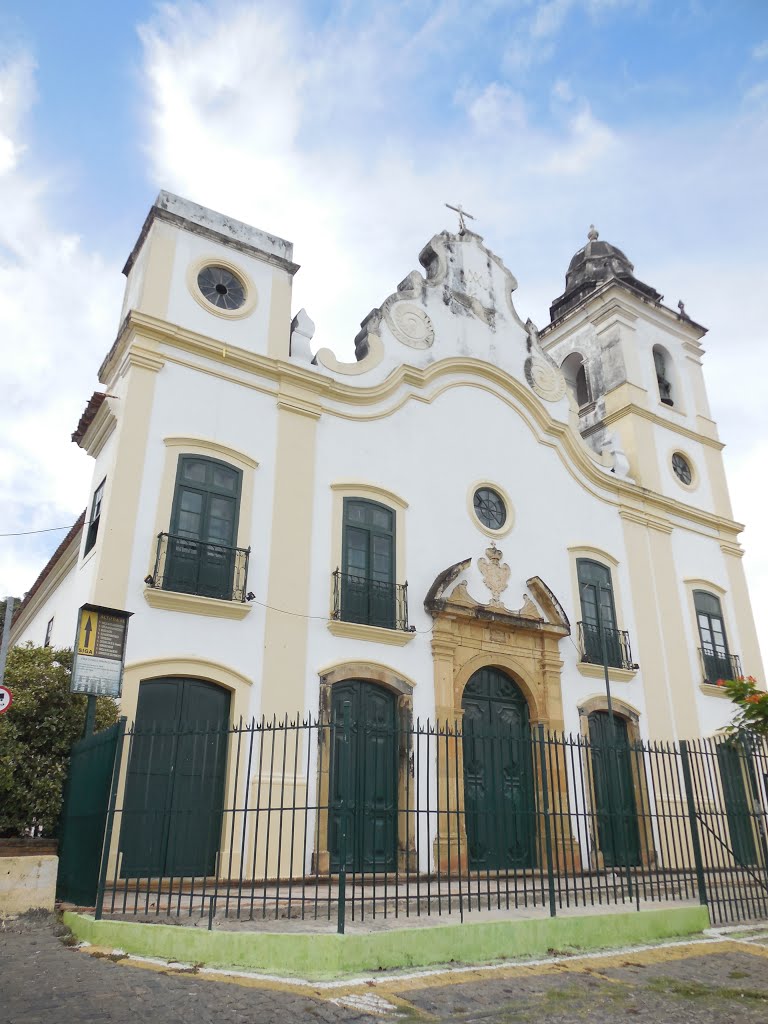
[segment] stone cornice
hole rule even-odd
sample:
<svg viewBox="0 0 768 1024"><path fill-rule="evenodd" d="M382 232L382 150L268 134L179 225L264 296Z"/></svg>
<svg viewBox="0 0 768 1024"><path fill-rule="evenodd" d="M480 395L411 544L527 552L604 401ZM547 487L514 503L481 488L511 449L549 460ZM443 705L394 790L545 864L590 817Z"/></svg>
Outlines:
<svg viewBox="0 0 768 1024"><path fill-rule="evenodd" d="M608 426L630 415L647 420L657 426L665 428L672 432L721 452L725 446L721 441L707 436L675 422L634 403L630 403L606 414L602 422L604 426Z"/></svg>
<svg viewBox="0 0 768 1024"><path fill-rule="evenodd" d="M547 409L530 388L499 367L476 358L450 357L421 368L402 364L380 383L368 386L332 379L319 371L231 346L223 348L220 342L144 314L130 313L103 368L102 378L106 383L128 347L138 342L142 357L156 368L162 365L163 354L157 347L191 353L208 361L196 368L240 384L276 394L283 407L307 416L327 415L354 420L371 420L389 417L412 400L429 404L454 387L472 387L487 391L516 410L540 443L556 450L565 468L582 487L609 504L635 506L663 518L673 515L696 526L736 538L743 525L648 490L635 483L606 472L570 424L552 418ZM613 413L614 418L630 410L696 441L718 448L722 445L633 406ZM233 370L250 375L246 380Z"/></svg>

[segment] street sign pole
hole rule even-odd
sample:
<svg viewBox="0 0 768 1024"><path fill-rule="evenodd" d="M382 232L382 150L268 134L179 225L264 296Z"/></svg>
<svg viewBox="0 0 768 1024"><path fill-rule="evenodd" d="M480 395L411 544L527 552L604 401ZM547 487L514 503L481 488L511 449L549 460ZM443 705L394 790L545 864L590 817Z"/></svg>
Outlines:
<svg viewBox="0 0 768 1024"><path fill-rule="evenodd" d="M9 644L11 621L13 613L14 599L11 595L6 598L6 607L2 638L0 642L0 686L4 681L6 663Z"/></svg>
<svg viewBox="0 0 768 1024"><path fill-rule="evenodd" d="M98 694L118 698L121 692L127 635L128 621L132 613L120 610L87 604L81 607L78 614L70 688L72 692L87 694L87 705L84 736L90 736L95 730L96 702Z"/></svg>
<svg viewBox="0 0 768 1024"><path fill-rule="evenodd" d="M92 694L87 694L87 702L86 717L84 731L84 738L93 734L95 730L96 695Z"/></svg>

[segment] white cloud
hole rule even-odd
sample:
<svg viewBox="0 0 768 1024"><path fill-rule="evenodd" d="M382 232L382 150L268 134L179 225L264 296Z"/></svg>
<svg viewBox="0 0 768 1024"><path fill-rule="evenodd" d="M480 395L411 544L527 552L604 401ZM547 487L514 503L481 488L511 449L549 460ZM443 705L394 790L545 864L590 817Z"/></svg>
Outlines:
<svg viewBox="0 0 768 1024"><path fill-rule="evenodd" d="M636 262L638 277L684 298L690 314L712 327L705 366L731 469L735 514L749 522L747 568L765 566L768 542L760 528L766 502L753 481L763 479L762 364L762 241L768 229L761 201L768 146L755 112L721 119L662 119L639 132L597 116L567 80L555 79L552 117L544 127L534 116L536 97L502 81L458 88L449 130L442 111L418 113L415 99L435 60L462 35L462 7L443 3L422 26L403 28L386 2L360 25L341 20L310 33L287 4L229 3L225 6L165 6L143 30L147 161L152 182L290 239L302 268L295 281L294 310L304 305L318 326L315 340L349 359L359 322L417 263L417 254L432 234L455 223L443 202L460 202L478 218L474 225L520 280L516 301L520 314L546 323L548 302L562 290L565 268L592 221ZM73 519L88 498L90 462L67 440L94 382L94 373L115 332L122 278L79 240L60 234L48 213L53 185L36 172L24 144L19 101L0 116L0 137L9 139L16 164L0 180L0 245L14 254L0 277L0 336L20 339L5 368L14 404L0 411L0 425L12 442L0 457L0 494L5 522L48 526ZM24 550L3 566L14 590L29 586L44 560ZM753 597L761 622L768 622L768 583L752 570ZM609 5L582 0L578 8L592 14ZM537 61L554 42L555 34L534 48Z"/></svg>
<svg viewBox="0 0 768 1024"><path fill-rule="evenodd" d="M474 129L481 135L490 135L496 132L513 132L518 129L525 127L527 118L525 101L519 93L497 82L492 82L478 94L464 88L457 95L457 102L465 108Z"/></svg>
<svg viewBox="0 0 768 1024"><path fill-rule="evenodd" d="M96 384L95 371L113 339L117 321L121 283L118 266L106 267L98 255L86 251L79 238L58 231L47 209L55 206L57 188L47 169L47 178L32 162L21 130L34 97L34 65L28 54L19 54L0 68L0 154L13 154L0 168L0 337L2 346L2 402L0 406L0 431L5 441L0 453L0 532L31 530L72 523L82 509L90 483L92 462L68 440L88 397ZM50 550L64 534L60 533L14 540L0 538L0 595L12 592L18 596L29 588L44 561L40 551Z"/></svg>
<svg viewBox="0 0 768 1024"><path fill-rule="evenodd" d="M752 55L755 59L760 60L768 58L768 38L753 48Z"/></svg>

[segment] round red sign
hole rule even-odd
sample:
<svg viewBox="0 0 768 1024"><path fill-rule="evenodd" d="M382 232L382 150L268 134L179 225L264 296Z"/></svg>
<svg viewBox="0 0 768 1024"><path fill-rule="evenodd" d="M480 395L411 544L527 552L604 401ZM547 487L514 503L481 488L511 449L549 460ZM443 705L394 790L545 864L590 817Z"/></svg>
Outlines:
<svg viewBox="0 0 768 1024"><path fill-rule="evenodd" d="M10 690L3 686L0 686L0 713L3 713L9 709L12 703L13 698Z"/></svg>

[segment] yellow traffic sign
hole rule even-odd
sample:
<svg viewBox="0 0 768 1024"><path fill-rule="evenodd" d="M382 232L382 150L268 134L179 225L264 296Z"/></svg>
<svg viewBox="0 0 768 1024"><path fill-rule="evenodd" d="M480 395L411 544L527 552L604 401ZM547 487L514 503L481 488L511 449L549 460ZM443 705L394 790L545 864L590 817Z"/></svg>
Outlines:
<svg viewBox="0 0 768 1024"><path fill-rule="evenodd" d="M99 615L99 613L89 609L83 608L80 613L80 620L78 632L78 645L77 654L82 655L93 656L95 652L96 638Z"/></svg>

